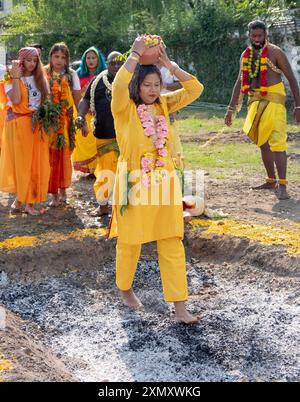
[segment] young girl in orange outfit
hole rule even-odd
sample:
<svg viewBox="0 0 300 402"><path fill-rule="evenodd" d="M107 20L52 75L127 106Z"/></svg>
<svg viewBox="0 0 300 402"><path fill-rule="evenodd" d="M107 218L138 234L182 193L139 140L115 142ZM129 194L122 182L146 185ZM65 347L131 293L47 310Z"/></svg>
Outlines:
<svg viewBox="0 0 300 402"><path fill-rule="evenodd" d="M13 61L10 76L6 81L5 90L8 101L6 107L7 111L2 143L0 166L0 190L4 192L15 193L16 197L11 207L12 212L21 212L25 203L25 212L31 215L38 215L42 212L35 209L34 204L46 201L50 171L48 137L38 125L33 123L33 114L49 94L47 81L37 50L29 47L19 50L19 60Z"/></svg>
<svg viewBox="0 0 300 402"><path fill-rule="evenodd" d="M49 58L51 63L46 67L47 75L50 86L52 102L61 106L61 110L58 129L50 135L50 161L51 171L49 185L49 192L53 197L50 206L56 207L66 202L66 189L71 186L72 174L71 154L75 146L75 129L73 116L74 112L74 106L77 106L81 98L80 83L77 73L69 67L70 63L70 55L68 47L65 43L57 43L51 48Z"/></svg>

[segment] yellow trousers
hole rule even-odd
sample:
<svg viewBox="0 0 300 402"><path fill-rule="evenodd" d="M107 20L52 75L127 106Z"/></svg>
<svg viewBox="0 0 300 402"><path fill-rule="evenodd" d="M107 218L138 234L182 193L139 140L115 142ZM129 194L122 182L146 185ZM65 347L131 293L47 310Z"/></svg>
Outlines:
<svg viewBox="0 0 300 402"><path fill-rule="evenodd" d="M95 171L96 180L94 186L94 191L99 205L106 205L113 191L115 180L115 175L117 167L118 157L117 153L115 151L111 151L97 157L97 163ZM97 139L97 145L103 145L107 143L111 142L111 140L105 140Z"/></svg>
<svg viewBox="0 0 300 402"><path fill-rule="evenodd" d="M173 302L186 301L188 298L185 251L182 242L178 237L166 239L157 241L157 246L160 270L165 302ZM118 288L123 291L131 290L141 251L141 245L131 245L118 242L117 245L116 270L116 283Z"/></svg>

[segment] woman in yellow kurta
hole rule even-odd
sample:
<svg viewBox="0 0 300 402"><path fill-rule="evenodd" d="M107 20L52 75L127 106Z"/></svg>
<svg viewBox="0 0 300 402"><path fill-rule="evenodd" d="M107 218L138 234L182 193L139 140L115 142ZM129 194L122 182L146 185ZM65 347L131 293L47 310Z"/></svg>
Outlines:
<svg viewBox="0 0 300 402"><path fill-rule="evenodd" d="M56 207L67 201L66 189L71 186L72 172L71 155L75 145L74 105L77 107L81 97L79 79L77 73L69 67L70 61L70 55L68 47L65 43L57 43L51 48L49 57L51 63L46 67L51 93L52 101L56 104L61 104L61 109L58 130L50 135L50 161L51 171L49 183L49 192L53 198L49 206Z"/></svg>
<svg viewBox="0 0 300 402"><path fill-rule="evenodd" d="M33 126L33 113L48 95L47 81L36 48L24 48L19 51L19 61L13 61L11 73L11 80L4 86L8 97L7 114L2 143L0 166L0 190L4 192L15 193L16 198L11 208L13 212L22 211L22 204L26 204L25 212L32 215L39 215L41 212L34 208L34 204L44 202L47 197L49 176L50 172L48 136L41 131L38 125Z"/></svg>
<svg viewBox="0 0 300 402"><path fill-rule="evenodd" d="M161 74L155 65L137 66L140 57L148 47L143 37L138 37L134 43L132 53L117 75L113 83L112 106L118 144L120 149L115 189L114 206L110 237L118 236L116 270L116 280L125 304L133 308L138 308L141 304L132 290L132 285L142 243L157 241L160 267L165 299L168 303L174 301L177 321L189 324L197 323L199 318L191 315L186 311L185 302L188 298L184 248L182 242L184 232L182 198L180 184L176 175L172 153L174 139L170 125L169 113L174 112L194 101L203 92L203 87L196 78L178 68L172 66L164 48L160 45L161 62L174 73L181 82L183 89L160 97L161 83Z"/></svg>

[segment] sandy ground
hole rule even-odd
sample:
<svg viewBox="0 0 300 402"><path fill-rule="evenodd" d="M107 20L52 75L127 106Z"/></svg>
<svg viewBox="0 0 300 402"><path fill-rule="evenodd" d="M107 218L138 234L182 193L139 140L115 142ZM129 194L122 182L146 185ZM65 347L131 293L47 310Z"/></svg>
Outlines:
<svg viewBox="0 0 300 402"><path fill-rule="evenodd" d="M0 248L0 303L7 311L6 329L0 332L0 378L5 381L250 381L300 381L300 281L300 257L286 254L286 248L280 245L262 245L248 239L216 236L204 237L202 228L194 228L188 225L186 239L190 296L189 309L204 316L199 327L189 328L174 323L172 306L166 305L163 300L155 254L155 244L145 247L136 280L136 289L145 306L145 311L133 313L122 306L114 286L114 242L98 236L69 237L76 230L105 228L109 219L93 218L90 214L95 205L91 189L93 182L78 174L69 195L69 202L67 206L51 210L43 217L9 216L10 197L1 193L0 210L0 242L20 236L29 236L39 239L36 247ZM209 208L220 209L236 221L275 226L290 229L300 222L299 182L290 185L291 200L279 202L273 193L265 191L258 193L250 190L250 186L257 183L257 177L220 183L206 175L206 198Z"/></svg>

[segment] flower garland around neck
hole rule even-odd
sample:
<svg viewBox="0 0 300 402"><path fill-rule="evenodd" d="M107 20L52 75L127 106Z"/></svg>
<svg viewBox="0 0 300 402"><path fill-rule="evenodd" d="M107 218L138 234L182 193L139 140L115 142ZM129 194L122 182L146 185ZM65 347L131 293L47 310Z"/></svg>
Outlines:
<svg viewBox="0 0 300 402"><path fill-rule="evenodd" d="M267 95L268 78L268 47L267 45L260 50L256 61L254 64L254 72L253 69L254 51L253 47L248 47L244 52L242 56L242 93L247 95L250 91L251 80L255 78L259 77L260 81L260 93L263 97Z"/></svg>
<svg viewBox="0 0 300 402"><path fill-rule="evenodd" d="M109 82L108 77L108 73L103 76L103 81L107 89L111 94L112 91L112 84Z"/></svg>
<svg viewBox="0 0 300 402"><path fill-rule="evenodd" d="M65 128L68 124L71 117L70 134L70 147L72 151L75 146L75 128L73 122L73 118L70 115L69 110L69 103L68 98L69 90L69 86L72 82L70 75L65 73L57 73L48 71L48 77L50 85L51 94L53 103L60 106L60 113L58 126L57 133L57 148L62 149L66 144L66 140L64 134Z"/></svg>
<svg viewBox="0 0 300 402"><path fill-rule="evenodd" d="M166 118L162 115L153 117L150 115L147 105L143 104L138 106L137 111L144 130L145 136L152 138L153 144L156 149L156 153L149 152L144 154L141 160L142 178L142 184L147 187L150 187L151 183L151 177L154 176L155 181L158 185L164 176L164 169L167 163L166 159L168 156L168 151L166 147L168 136L168 128Z"/></svg>
<svg viewBox="0 0 300 402"><path fill-rule="evenodd" d="M109 83L108 76L108 70L104 70L95 78L91 86L91 91L90 98L91 96L90 103L90 111L94 116L96 112L95 103L95 94L97 86L101 79L102 79L110 95L112 91L112 84Z"/></svg>

